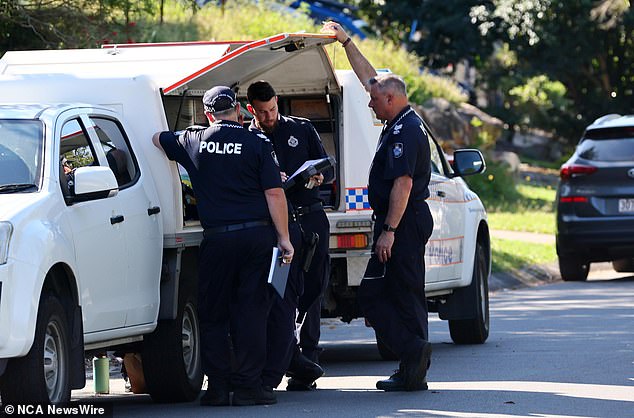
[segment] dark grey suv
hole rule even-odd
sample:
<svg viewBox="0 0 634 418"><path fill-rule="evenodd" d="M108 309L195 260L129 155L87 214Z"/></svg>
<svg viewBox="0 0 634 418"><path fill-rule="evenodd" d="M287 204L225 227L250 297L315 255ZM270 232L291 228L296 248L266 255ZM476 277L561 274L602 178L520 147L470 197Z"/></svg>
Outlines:
<svg viewBox="0 0 634 418"><path fill-rule="evenodd" d="M566 281L586 281L591 262L611 261L616 271L634 271L634 116L606 115L588 126L573 155L561 168L557 197L557 251L561 276Z"/></svg>

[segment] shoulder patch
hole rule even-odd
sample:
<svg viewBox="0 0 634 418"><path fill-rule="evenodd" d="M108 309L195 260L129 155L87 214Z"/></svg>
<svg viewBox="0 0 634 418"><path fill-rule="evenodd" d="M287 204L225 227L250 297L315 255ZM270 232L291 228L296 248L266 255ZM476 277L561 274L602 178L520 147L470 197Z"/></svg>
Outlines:
<svg viewBox="0 0 634 418"><path fill-rule="evenodd" d="M403 153L403 143L397 142L399 143L394 143L392 146L392 152L395 159L402 157Z"/></svg>

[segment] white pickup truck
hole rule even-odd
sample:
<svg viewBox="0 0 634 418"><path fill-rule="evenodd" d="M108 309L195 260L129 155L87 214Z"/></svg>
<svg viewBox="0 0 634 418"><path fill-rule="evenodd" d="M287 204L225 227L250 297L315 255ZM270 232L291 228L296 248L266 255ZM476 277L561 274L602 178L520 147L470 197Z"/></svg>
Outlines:
<svg viewBox="0 0 634 418"><path fill-rule="evenodd" d="M7 52L0 60L0 395L4 403L68 401L71 389L85 386L84 356L106 350L142 353L146 385L154 401L187 401L198 396L202 380L196 306L197 256L202 230L196 214L195 198L189 193L186 174L151 144L154 132L205 123L200 96L211 86L220 84L232 86L243 101L249 83L263 78L271 82L279 94L281 112L310 118L319 132L328 153L337 159L336 180L320 189L331 225L331 277L322 315L347 321L360 316L355 295L371 248L371 211L367 202L367 173L381 126L367 106L368 96L351 71L334 71L324 46L334 41L328 35L282 34L254 42L147 44L109 46L101 49ZM490 267L490 248L486 212L478 198L459 176L482 172L485 163L477 150L456 151L452 168L437 143L430 138L433 168L430 205L436 226L426 252L426 287L430 308L449 321L451 336L456 343L483 343L488 335L488 279ZM378 342L383 356L391 354Z"/></svg>

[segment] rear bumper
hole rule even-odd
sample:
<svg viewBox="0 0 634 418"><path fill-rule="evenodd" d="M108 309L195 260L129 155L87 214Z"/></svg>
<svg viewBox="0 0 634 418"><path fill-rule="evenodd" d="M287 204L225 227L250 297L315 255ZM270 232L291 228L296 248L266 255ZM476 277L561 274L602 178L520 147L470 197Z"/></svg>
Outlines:
<svg viewBox="0 0 634 418"><path fill-rule="evenodd" d="M564 221L558 219L558 230L556 238L558 255L583 257L588 262L609 261L621 258L634 257L634 223L632 218L624 220L589 220L576 218L572 221Z"/></svg>

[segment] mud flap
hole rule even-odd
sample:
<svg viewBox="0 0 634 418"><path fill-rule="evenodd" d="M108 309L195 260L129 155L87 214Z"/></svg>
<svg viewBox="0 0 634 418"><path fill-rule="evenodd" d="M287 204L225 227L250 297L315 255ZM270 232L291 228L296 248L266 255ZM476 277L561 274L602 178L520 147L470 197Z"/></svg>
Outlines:
<svg viewBox="0 0 634 418"><path fill-rule="evenodd" d="M86 383L86 379L84 349L83 330L82 311L80 306L75 306L72 313L71 322L70 350L69 357L69 361L71 365L69 373L69 384L71 389L80 389L85 387Z"/></svg>

